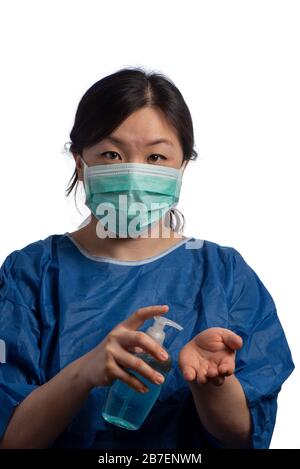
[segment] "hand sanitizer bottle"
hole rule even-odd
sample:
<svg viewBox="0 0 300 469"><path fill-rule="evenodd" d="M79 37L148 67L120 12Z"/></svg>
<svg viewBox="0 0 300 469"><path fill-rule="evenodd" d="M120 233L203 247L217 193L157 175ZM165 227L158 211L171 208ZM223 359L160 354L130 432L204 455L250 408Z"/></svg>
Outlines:
<svg viewBox="0 0 300 469"><path fill-rule="evenodd" d="M129 386L121 380L117 379L114 381L110 388L102 410L102 416L108 422L123 428L130 430L137 430L143 423L157 399L164 384L155 384L133 370L127 369L132 374L133 374L149 388L149 392L143 393L137 391ZM165 338L164 327L168 325L179 330L184 329L180 325L162 316L155 316L153 325L145 331L149 335L161 345L162 345ZM133 354L141 358L157 371L165 377L171 368L172 365L170 357L164 361L159 361L150 354L143 352Z"/></svg>

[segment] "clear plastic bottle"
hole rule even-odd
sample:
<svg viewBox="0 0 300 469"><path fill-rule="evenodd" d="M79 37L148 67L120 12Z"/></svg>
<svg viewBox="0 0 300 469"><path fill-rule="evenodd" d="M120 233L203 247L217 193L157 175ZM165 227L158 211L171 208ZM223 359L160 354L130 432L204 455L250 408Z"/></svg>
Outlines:
<svg viewBox="0 0 300 469"><path fill-rule="evenodd" d="M155 384L136 372L130 369L130 373L138 377L149 389L145 394L135 390L122 381L117 379L110 388L102 410L102 415L105 420L113 424L129 430L137 430L143 423L157 399L164 384ZM153 325L145 331L149 335L162 346L165 336L163 328L167 325L182 331L183 327L173 321L161 316L155 316ZM171 368L172 364L170 357L164 361L157 360L151 355L144 352L133 354L139 356L153 368L165 377Z"/></svg>

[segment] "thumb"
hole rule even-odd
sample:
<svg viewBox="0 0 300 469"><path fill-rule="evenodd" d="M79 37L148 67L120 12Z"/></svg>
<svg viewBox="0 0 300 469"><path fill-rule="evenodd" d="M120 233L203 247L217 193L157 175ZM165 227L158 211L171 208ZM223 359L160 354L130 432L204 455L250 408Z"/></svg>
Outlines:
<svg viewBox="0 0 300 469"><path fill-rule="evenodd" d="M236 350L241 348L243 344L243 341L241 337L233 332L227 329L222 330L222 334L223 340L226 346L233 350Z"/></svg>

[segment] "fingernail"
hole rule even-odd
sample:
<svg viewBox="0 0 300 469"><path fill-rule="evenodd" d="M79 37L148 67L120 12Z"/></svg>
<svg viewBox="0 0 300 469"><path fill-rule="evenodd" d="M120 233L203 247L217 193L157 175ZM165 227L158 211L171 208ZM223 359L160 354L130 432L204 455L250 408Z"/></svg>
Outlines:
<svg viewBox="0 0 300 469"><path fill-rule="evenodd" d="M145 388L141 388L141 392L144 393L146 393L150 390L148 388L144 387Z"/></svg>
<svg viewBox="0 0 300 469"><path fill-rule="evenodd" d="M159 384L163 383L164 381L164 377L161 375L156 375L155 380L156 383Z"/></svg>
<svg viewBox="0 0 300 469"><path fill-rule="evenodd" d="M160 352L160 357L165 360L166 359L168 358L168 353L164 351Z"/></svg>

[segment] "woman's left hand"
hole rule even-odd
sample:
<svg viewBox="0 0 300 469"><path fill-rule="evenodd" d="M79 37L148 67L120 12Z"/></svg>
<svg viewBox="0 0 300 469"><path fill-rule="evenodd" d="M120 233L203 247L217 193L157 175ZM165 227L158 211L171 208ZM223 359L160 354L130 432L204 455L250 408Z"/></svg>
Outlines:
<svg viewBox="0 0 300 469"><path fill-rule="evenodd" d="M195 381L200 384L204 384L210 381L217 385L223 384L225 377L233 374L235 369L235 359L236 351L242 347L243 343L242 338L233 332L227 329L214 327L205 330L198 334L180 350L178 362L183 376L186 380L191 382Z"/></svg>

